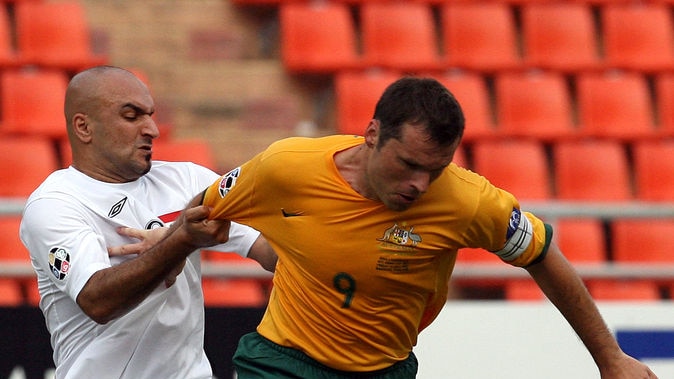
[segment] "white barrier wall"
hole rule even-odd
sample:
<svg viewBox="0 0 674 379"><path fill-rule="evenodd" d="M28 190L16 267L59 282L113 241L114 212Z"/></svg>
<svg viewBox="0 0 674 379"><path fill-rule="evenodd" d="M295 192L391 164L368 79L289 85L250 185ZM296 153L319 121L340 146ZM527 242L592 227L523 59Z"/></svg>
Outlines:
<svg viewBox="0 0 674 379"><path fill-rule="evenodd" d="M586 379L599 378L598 372L590 356L571 328L555 308L548 302L525 302L471 301L467 302L449 302L433 324L421 333L415 352L419 360L419 379ZM630 340L619 340L624 349L644 355L641 360L648 363L660 379L674 379L674 303L668 302L649 303L633 302L629 303L599 303L600 310L612 332L620 337L630 332ZM643 351L649 344L652 351Z"/></svg>

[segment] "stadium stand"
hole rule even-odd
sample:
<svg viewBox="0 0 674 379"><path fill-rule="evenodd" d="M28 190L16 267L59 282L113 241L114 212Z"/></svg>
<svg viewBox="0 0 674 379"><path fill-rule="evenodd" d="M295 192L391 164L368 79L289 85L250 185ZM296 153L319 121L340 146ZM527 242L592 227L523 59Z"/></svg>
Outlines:
<svg viewBox="0 0 674 379"><path fill-rule="evenodd" d="M0 198L26 198L51 172L59 167L58 158L52 142L45 138L35 136L33 137L0 137L0 150L4 154L0 162Z"/></svg>
<svg viewBox="0 0 674 379"><path fill-rule="evenodd" d="M7 134L44 136L55 139L61 139L66 137L65 123L63 113L63 107L65 91L67 86L68 78L64 72L57 70L25 68L4 70L0 72L0 133Z"/></svg>
<svg viewBox="0 0 674 379"><path fill-rule="evenodd" d="M663 137L674 137L674 106L671 105L674 104L674 73L670 72L658 73L654 78L655 103L656 113L659 128L658 133Z"/></svg>
<svg viewBox="0 0 674 379"><path fill-rule="evenodd" d="M466 122L463 140L469 143L474 141L499 137L493 121L493 114L490 95L487 83L483 76L473 71L457 70L451 70L440 73L436 73L430 75L445 85L459 101L465 116Z"/></svg>
<svg viewBox="0 0 674 379"><path fill-rule="evenodd" d="M579 141L558 142L554 144L552 153L553 159L553 169L556 186L556 198L561 200L574 201L592 201L596 202L617 201L628 201L633 200L630 178L630 169L623 146L618 141L604 140L585 140Z"/></svg>
<svg viewBox="0 0 674 379"><path fill-rule="evenodd" d="M672 21L671 11L666 4L658 3L644 3L639 2L626 4L603 4L600 9L603 47L605 63L611 67L633 70L654 72L674 69L674 25Z"/></svg>
<svg viewBox="0 0 674 379"><path fill-rule="evenodd" d="M472 147L474 171L486 177L494 184L518 196L522 200L549 200L553 198L552 182L550 177L546 154L543 144L538 141L530 139L515 140L511 139L501 139L497 141L492 140L475 142Z"/></svg>
<svg viewBox="0 0 674 379"><path fill-rule="evenodd" d="M519 54L517 39L517 28L511 8L506 2L448 2L440 5L441 30L443 51L447 66L490 72L508 69L521 68L523 62Z"/></svg>
<svg viewBox="0 0 674 379"><path fill-rule="evenodd" d="M23 64L36 65L42 67L63 69L72 72L96 65L107 63L108 57L95 54L92 49L90 32L87 17L83 6L79 1L67 0L58 2L44 1L21 1L16 3L15 12L16 29L19 58Z"/></svg>
<svg viewBox="0 0 674 379"><path fill-rule="evenodd" d="M509 137L529 137L544 141L553 141L567 139L574 136L576 132L573 117L573 107L570 92L565 77L559 72L533 70L522 72L502 72L496 75L494 81L495 100L497 113L497 128L502 135Z"/></svg>
<svg viewBox="0 0 674 379"><path fill-rule="evenodd" d="M281 55L284 66L292 73L333 73L338 70L356 68L360 61L355 25L348 4L323 2L318 3L311 2L307 3L286 3L280 5L279 15L281 46Z"/></svg>
<svg viewBox="0 0 674 379"><path fill-rule="evenodd" d="M336 97L337 131L342 134L349 134L362 135L373 115L374 106L386 87L401 76L398 72L375 70L366 70L364 71L352 72L348 71L340 72L334 77Z"/></svg>
<svg viewBox="0 0 674 379"><path fill-rule="evenodd" d="M602 64L599 54L597 33L591 6L583 2L532 2L523 6L521 12L522 34L524 59L527 66L573 73L600 68Z"/></svg>
<svg viewBox="0 0 674 379"><path fill-rule="evenodd" d="M674 141L670 140L659 140L657 141L639 141L632 144L633 165L636 198L643 201L674 202Z"/></svg>
<svg viewBox="0 0 674 379"><path fill-rule="evenodd" d="M360 8L361 37L362 41L364 63L369 66L411 72L438 69L442 67L433 16L430 6L421 2L364 2Z"/></svg>
<svg viewBox="0 0 674 379"><path fill-rule="evenodd" d="M650 90L645 75L639 72L609 71L598 73L582 73L576 76L576 82L579 119L579 133L586 137L612 138L627 141L645 138L653 138L658 136L655 126Z"/></svg>

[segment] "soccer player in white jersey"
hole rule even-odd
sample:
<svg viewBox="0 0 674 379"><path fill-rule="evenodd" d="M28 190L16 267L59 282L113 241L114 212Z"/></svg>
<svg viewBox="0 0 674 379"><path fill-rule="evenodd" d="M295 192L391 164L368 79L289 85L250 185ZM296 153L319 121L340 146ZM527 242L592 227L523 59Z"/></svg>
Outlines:
<svg viewBox="0 0 674 379"><path fill-rule="evenodd" d="M21 239L30 252L32 264L37 274L41 308L51 337L57 379L76 378L183 379L212 378L212 369L203 349L204 313L199 253L192 254L197 248L227 242L212 248L254 258L272 272L277 257L258 231L233 223L208 221L209 208L195 207L181 212L191 199L219 176L203 167L187 162L152 162L152 142L160 134L153 120L154 102L147 87L130 72L116 67L102 66L86 70L73 77L66 92L65 113L73 159L71 167L53 172L27 200L20 231ZM179 217L184 218L179 227L155 229L169 225Z"/></svg>

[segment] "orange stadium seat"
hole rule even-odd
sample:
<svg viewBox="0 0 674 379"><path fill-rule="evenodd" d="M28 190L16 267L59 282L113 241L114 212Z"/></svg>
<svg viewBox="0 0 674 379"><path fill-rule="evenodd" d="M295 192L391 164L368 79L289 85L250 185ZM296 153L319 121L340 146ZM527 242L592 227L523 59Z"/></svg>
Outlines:
<svg viewBox="0 0 674 379"><path fill-rule="evenodd" d="M342 134L347 134L362 135L373 116L376 103L386 88L396 80L400 78L399 74L395 72L374 70L374 71L367 70L362 72L340 72L335 77L335 87L337 122L337 131Z"/></svg>
<svg viewBox="0 0 674 379"><path fill-rule="evenodd" d="M657 137L657 131L655 125L650 90L645 76L637 72L610 71L602 73L583 73L576 76L577 97L579 118L579 133L584 136L621 139L627 141L631 141L635 139Z"/></svg>
<svg viewBox="0 0 674 379"><path fill-rule="evenodd" d="M552 153L554 174L556 185L556 197L561 200L588 201L624 201L633 199L629 175L629 167L626 153L622 145L618 141L604 140L586 140L582 141L555 142Z"/></svg>
<svg viewBox="0 0 674 379"><path fill-rule="evenodd" d="M57 2L41 1L22 1L16 4L15 13L18 52L23 63L63 69L73 71L78 71L82 69L106 63L107 57L95 54L92 47L89 26L84 7L79 1L66 1Z"/></svg>
<svg viewBox="0 0 674 379"><path fill-rule="evenodd" d="M153 143L152 154L153 160L178 161L183 161L192 162L198 164L216 171L218 167L214 153L208 141L199 139L171 140L158 139Z"/></svg>
<svg viewBox="0 0 674 379"><path fill-rule="evenodd" d="M603 223L601 220L592 218L582 219L563 218L555 221L553 227L554 227L553 238L566 258L573 263L591 264L600 263L605 263L608 259L606 240Z"/></svg>
<svg viewBox="0 0 674 379"><path fill-rule="evenodd" d="M481 75L474 72L459 70L453 70L441 74L431 75L448 88L453 94L458 101L465 115L466 122L463 140L469 142L481 139L495 137L498 135L494 125L489 92L485 78Z"/></svg>
<svg viewBox="0 0 674 379"><path fill-rule="evenodd" d="M206 278L202 279L203 285L204 302L206 306L215 307L260 307L266 304L266 296L260 284L253 280L247 279L225 279Z"/></svg>
<svg viewBox="0 0 674 379"><path fill-rule="evenodd" d="M267 300L267 296L265 292L265 281L256 279L242 278L230 278L226 279L218 278L203 278L203 286L205 302L206 306L224 306L257 307L264 306ZM206 250L202 251L203 261L226 263L231 265L252 267L259 268L259 264L251 259L247 259L233 253L225 253Z"/></svg>
<svg viewBox="0 0 674 379"><path fill-rule="evenodd" d="M600 301L659 301L661 298L658 286L655 282L647 280L592 280L586 283L588 289L593 298Z"/></svg>
<svg viewBox="0 0 674 379"><path fill-rule="evenodd" d="M442 31L443 48L447 66L487 71L496 71L504 69L520 68L522 63L517 46L517 31L514 17L509 4L502 2L451 2L440 5L440 16Z"/></svg>
<svg viewBox="0 0 674 379"><path fill-rule="evenodd" d="M671 105L674 104L674 73L670 72L665 73L660 73L654 77L655 93L655 102L656 114L658 118L659 129L658 133L666 137L674 137L674 106Z"/></svg>
<svg viewBox="0 0 674 379"><path fill-rule="evenodd" d="M613 260L617 263L637 264L641 263L652 264L666 263L670 264L674 263L674 255L671 251L671 247L674 243L674 219L614 219L611 223L611 236L613 256ZM633 287L634 283L626 283L625 287Z"/></svg>
<svg viewBox="0 0 674 379"><path fill-rule="evenodd" d="M512 279L505 283L504 288L504 296L506 300L515 301L541 301L545 299L545 296L534 280L528 278L526 279Z"/></svg>
<svg viewBox="0 0 674 379"><path fill-rule="evenodd" d="M504 72L496 75L494 88L496 101L497 117L497 126L500 133L508 136L523 137L531 137L546 141L552 141L572 137L575 133L575 125L572 117L573 109L570 91L563 75L558 72L547 72L535 70L524 72Z"/></svg>
<svg viewBox="0 0 674 379"><path fill-rule="evenodd" d="M553 194L546 154L543 144L533 140L524 140L502 139L497 141L476 141L472 147L473 170L488 179L495 185L510 192L520 200L543 200L552 198Z"/></svg>
<svg viewBox="0 0 674 379"><path fill-rule="evenodd" d="M20 284L18 281L10 278L0 278L0 307L13 307L21 305L24 301L24 299Z"/></svg>
<svg viewBox="0 0 674 379"><path fill-rule="evenodd" d="M17 54L13 42L13 32L12 23L8 11L7 5L0 2L0 68L16 67L19 63Z"/></svg>
<svg viewBox="0 0 674 379"><path fill-rule="evenodd" d="M290 72L309 72L330 73L338 70L356 67L359 61L359 57L355 24L347 4L320 2L298 3L292 2L280 4L279 17L281 32L281 54L284 65Z"/></svg>
<svg viewBox="0 0 674 379"><path fill-rule="evenodd" d="M48 175L59 167L55 149L51 141L44 138L34 137L15 138L5 137L0 139L0 150L4 156L0 161L0 197L24 198L29 196Z"/></svg>
<svg viewBox="0 0 674 379"><path fill-rule="evenodd" d="M17 215L10 215L8 216L0 216L0 246L3 246L0 250L0 265L6 267L9 263L14 264L24 264L30 267L30 256L27 250L22 243L19 237L19 228L21 220L21 216ZM4 278L0 280L0 304L9 305L17 305L24 302L23 287L27 287L34 279L31 278L21 279Z"/></svg>
<svg viewBox="0 0 674 379"><path fill-rule="evenodd" d="M363 56L365 64L372 67L378 67L413 72L436 69L442 67L436 35L435 25L431 8L428 4L417 2L365 2L360 7L360 19Z"/></svg>
<svg viewBox="0 0 674 379"><path fill-rule="evenodd" d="M66 137L66 130L63 109L64 100L68 79L62 71L23 69L25 70L7 70L0 72L0 109L1 113L0 126L0 132L6 134L39 135L58 139Z"/></svg>
<svg viewBox="0 0 674 379"><path fill-rule="evenodd" d="M672 252L672 246L674 246L674 219L614 219L610 226L613 256L613 260L618 263L674 263L674 255Z"/></svg>
<svg viewBox="0 0 674 379"><path fill-rule="evenodd" d="M556 2L552 3L540 2L526 4L521 10L523 47L526 64L533 67L571 72L597 68L601 66L598 47L597 33L591 7L587 3L577 2Z"/></svg>
<svg viewBox="0 0 674 379"><path fill-rule="evenodd" d="M663 140L659 141L643 141L632 143L634 166L634 178L636 190L636 198L645 201L665 201L674 202L674 142L670 140Z"/></svg>
<svg viewBox="0 0 674 379"><path fill-rule="evenodd" d="M645 71L660 71L674 68L674 26L669 8L666 4L636 2L628 4L606 4L602 6L600 11L604 57L606 64L612 67Z"/></svg>

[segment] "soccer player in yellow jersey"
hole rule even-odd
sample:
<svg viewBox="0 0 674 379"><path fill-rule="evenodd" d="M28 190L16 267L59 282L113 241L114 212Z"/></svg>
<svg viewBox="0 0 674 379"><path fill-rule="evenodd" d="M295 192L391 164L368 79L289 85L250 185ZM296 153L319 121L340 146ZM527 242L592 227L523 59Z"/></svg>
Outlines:
<svg viewBox="0 0 674 379"><path fill-rule="evenodd" d="M433 321L447 300L448 284L459 248L480 247L491 251L507 263L525 268L578 334L596 362L602 378L656 378L647 366L625 354L612 336L582 282L552 240L552 228L522 209L513 195L490 184L487 179L451 163L462 136L465 121L460 106L448 90L433 79L407 77L398 80L385 90L362 137L336 136L317 138L289 138L275 143L248 162L224 175L191 203L212 206L210 217L240 222L261 231L279 255L270 302L257 331L242 338L234 358L239 379L258 378L415 378L418 364L412 351L420 331Z"/></svg>

